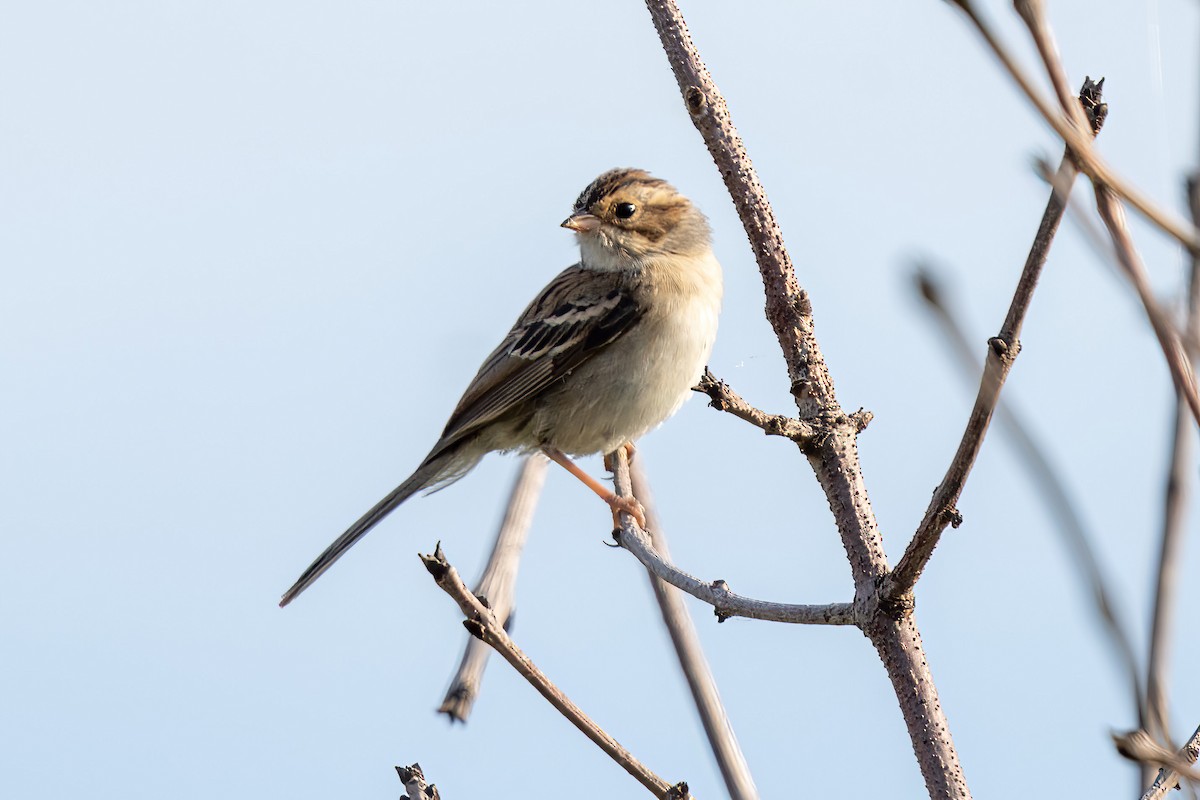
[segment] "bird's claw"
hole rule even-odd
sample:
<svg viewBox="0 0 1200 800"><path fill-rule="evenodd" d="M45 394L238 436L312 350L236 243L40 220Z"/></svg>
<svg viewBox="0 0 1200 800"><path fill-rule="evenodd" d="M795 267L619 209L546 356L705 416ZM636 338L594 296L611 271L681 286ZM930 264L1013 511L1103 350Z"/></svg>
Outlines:
<svg viewBox="0 0 1200 800"><path fill-rule="evenodd" d="M633 497L614 496L607 501L612 511L614 527L620 529L619 513L629 514L637 523L642 530L647 530L647 525L644 507Z"/></svg>

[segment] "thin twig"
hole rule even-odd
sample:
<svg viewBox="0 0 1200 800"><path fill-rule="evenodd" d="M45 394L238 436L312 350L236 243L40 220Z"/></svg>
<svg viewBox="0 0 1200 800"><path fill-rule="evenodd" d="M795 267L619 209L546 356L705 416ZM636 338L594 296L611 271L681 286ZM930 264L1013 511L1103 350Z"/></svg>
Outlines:
<svg viewBox="0 0 1200 800"><path fill-rule="evenodd" d="M571 701L514 643L489 607L472 593L461 579L457 571L446 559L439 542L432 555L421 555L422 561L436 582L458 605L465 616L464 625L470 633L494 648L523 677L565 717L640 783L661 800L685 800L691 797L684 783L671 785L647 768Z"/></svg>
<svg viewBox="0 0 1200 800"><path fill-rule="evenodd" d="M1200 394L1197 390L1195 375L1178 331L1154 298L1140 258L1125 221L1124 212L1111 184L1101 182L1092 176L1098 212L1110 234L1118 263L1135 287L1167 360L1178 398L1189 405L1196 420L1200 424ZM1051 81L1057 89L1066 84L1066 73L1054 41L1042 0L1015 0L1015 5L1030 31ZM1146 710L1149 694L1143 695L1135 684L1135 700L1138 712L1139 730L1124 741L1132 748L1131 742L1138 741L1143 749L1151 747L1169 751L1151 739L1154 735L1164 742L1169 742L1161 683L1156 675L1154 709L1149 720ZM1059 89L1060 103L1072 118L1075 130L1083 130L1083 124L1068 98ZM1187 436L1187 431L1180 431L1182 423L1177 419L1176 430L1179 438ZM1144 768L1152 763L1150 759L1138 757ZM1168 487L1168 515L1171 510L1171 489ZM1190 250L1195 258L1200 253L1193 246ZM1132 663L1132 651L1127 655Z"/></svg>
<svg viewBox="0 0 1200 800"><path fill-rule="evenodd" d="M1120 271L1110 238L1094 215L1094 206L1085 205L1079 193L1069 195L1065 217L1067 221L1074 224L1097 259L1111 266L1115 277ZM1054 187L1056 179L1054 169L1046 159L1035 159L1034 167L1035 175Z"/></svg>
<svg viewBox="0 0 1200 800"><path fill-rule="evenodd" d="M953 0L954 4L962 9L1009 74L1045 119L1064 141L1076 159L1081 170L1094 181L1109 186L1143 215L1150 222L1179 241L1192 252L1200 252L1200 232L1173 214L1160 207L1142 192L1119 175L1098 155L1092 146L1091 139L1083 130L1079 129L1038 92L1030 78L987 23L981 18L970 0Z"/></svg>
<svg viewBox="0 0 1200 800"><path fill-rule="evenodd" d="M877 520L871 507L857 451L857 428L838 405L832 380L815 335L810 298L797 281L769 201L730 118L729 109L698 54L674 0L647 0L647 5L690 116L721 173L750 242L764 285L767 317L781 345L800 419L823 425L823 432L805 453L832 510L851 569L855 591L855 617L881 658L896 695L929 795L941 798L969 798L970 795L909 602L881 602L879 587L889 569Z"/></svg>
<svg viewBox="0 0 1200 800"><path fill-rule="evenodd" d="M1138 295L1164 354L1171 377L1177 391L1185 400L1194 420L1200 425L1200 393L1197 388L1195 374L1188 358L1179 332L1154 296L1143 264L1130 235L1122 208L1111 190L1103 184L1095 184L1095 191L1098 211L1112 238L1119 262Z"/></svg>
<svg viewBox="0 0 1200 800"><path fill-rule="evenodd" d="M710 399L709 406L717 410L727 412L761 429L765 434L784 437L792 440L803 448L817 435L817 428L806 422L782 415L767 413L751 406L736 392L723 381L719 380L706 368L699 384L692 390L707 395Z"/></svg>
<svg viewBox="0 0 1200 800"><path fill-rule="evenodd" d="M708 740L730 796L731 800L757 800L759 794L719 693L716 683L703 652L696 629L680 594L662 580L648 572L651 585ZM632 493L644 507L653 547L666 559L670 558L667 541L644 469L644 455L638 455L630 469Z"/></svg>
<svg viewBox="0 0 1200 800"><path fill-rule="evenodd" d="M1163 741L1170 740L1167 694L1167 666L1174 601L1187 506L1188 490L1192 477L1192 425L1184 397L1176 391L1173 438L1167 480L1147 668L1147 702L1150 730ZM1189 272L1186 319L1184 335L1187 342L1200 341L1200 257L1192 256ZM1187 183L1189 207L1194 221L1200 225L1200 174L1192 176Z"/></svg>
<svg viewBox="0 0 1200 800"><path fill-rule="evenodd" d="M1082 515L1063 482L1058 469L1053 466L1038 440L1030 432L1030 427L1012 404L1001 398L996 411L996 418L1028 467L1031 486L1042 498L1055 522L1053 529L1061 535L1093 601L1093 606L1120 662L1134 698L1142 697L1138 665L1130 634L1116 612L1121 605L1114 601L1108 588L1111 584L1104 574L1092 543L1095 538L1085 526ZM916 277L920 294L928 305L963 368L964 373L977 374L979 366L961 320L953 311L953 305L945 299L945 291L930 271L919 270ZM1139 705L1135 710L1139 719L1145 717Z"/></svg>
<svg viewBox="0 0 1200 800"><path fill-rule="evenodd" d="M758 600L741 596L732 592L724 580L705 582L681 570L668 561L666 553L657 550L647 533L635 525L623 525L613 533L619 545L634 555L650 573L659 579L712 606L719 621L739 617L786 623L818 625L857 625L854 603L837 603L822 605L797 605ZM617 494L639 497L632 489L624 451L619 451L614 460L614 478Z"/></svg>
<svg viewBox="0 0 1200 800"><path fill-rule="evenodd" d="M522 551L545 477L548 460L539 452L525 458L513 486L502 522L497 532L491 553L473 594L487 599L492 610L506 630L510 630L517 575ZM468 636L462 658L439 710L455 722L466 722L481 686L482 678L491 650L476 637Z"/></svg>
<svg viewBox="0 0 1200 800"><path fill-rule="evenodd" d="M1068 116L1077 131L1085 131L1090 128L1089 122L1082 112L1082 108L1075 102L1075 95L1060 58L1057 45L1045 13L1045 6L1043 0L1014 0L1013 6L1030 31L1035 44L1059 101L1060 106Z"/></svg>
<svg viewBox="0 0 1200 800"><path fill-rule="evenodd" d="M1002 389L1021 347L1019 339L1024 319L1066 206L1067 194L1077 174L1075 163L1068 153L1064 153L1051 186L1051 193L999 334L990 340L983 374L975 402L957 451L904 554L885 583L885 597L896 598L910 592L926 566L947 525L959 526L962 519L955 507L982 446ZM1079 94L1081 104L1099 107L1099 86L1088 80ZM1096 131L1103 122L1103 114L1097 115Z"/></svg>
<svg viewBox="0 0 1200 800"><path fill-rule="evenodd" d="M1147 727L1160 741L1170 741L1169 712L1167 698L1167 672L1173 616L1173 608L1187 507L1188 485L1192 477L1192 423L1184 398L1176 393L1171 450L1167 473L1154 600L1147 666L1146 704L1147 710Z"/></svg>
<svg viewBox="0 0 1200 800"><path fill-rule="evenodd" d="M1086 164L1080 164L1093 180L1099 213L1110 233L1119 263L1139 295L1165 356L1176 388L1186 399L1196 421L1200 425L1200 393L1197 389L1195 375L1186 356L1179 332L1154 297L1140 257L1128 229L1123 209L1117 198L1117 194L1136 205L1133 200L1110 181L1088 170ZM1015 5L1030 29L1047 71L1056 87L1066 84L1065 73L1054 42L1041 0L1016 0ZM1060 92L1060 102L1073 121L1069 129L1075 133L1085 129L1081 117L1068 98ZM1194 254L1200 255L1200 249L1193 245L1196 240L1196 229L1192 225L1191 242L1182 240ZM1072 152L1078 161L1082 155L1079 148L1072 146ZM1090 156L1095 154L1088 141L1084 149ZM968 11L977 24L981 24L975 16Z"/></svg>
<svg viewBox="0 0 1200 800"><path fill-rule="evenodd" d="M1178 785L1181 778L1180 772L1164 765L1160 770L1152 785L1143 795L1141 800L1161 800L1167 793ZM1200 726L1195 731L1177 754L1178 759L1188 765L1195 764L1200 756Z"/></svg>

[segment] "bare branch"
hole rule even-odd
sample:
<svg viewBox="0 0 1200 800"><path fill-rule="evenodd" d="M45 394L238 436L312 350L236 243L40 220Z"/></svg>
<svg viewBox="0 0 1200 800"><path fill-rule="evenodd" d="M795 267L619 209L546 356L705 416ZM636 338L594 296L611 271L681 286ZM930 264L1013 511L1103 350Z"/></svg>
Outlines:
<svg viewBox="0 0 1200 800"><path fill-rule="evenodd" d="M1161 800L1167 793L1178 785L1181 777L1180 771L1164 765L1152 785L1143 795L1141 800ZM1200 755L1200 726L1195 731L1190 738L1178 752L1175 757L1184 765L1194 765Z"/></svg>
<svg viewBox="0 0 1200 800"><path fill-rule="evenodd" d="M537 452L525 458L513 486L503 520L498 530L490 556L474 592L476 596L487 598L492 611L506 630L510 629L520 557L544 481L548 460ZM456 722L466 722L480 688L483 674L491 650L476 637L469 636L459 665L438 711Z"/></svg>
<svg viewBox="0 0 1200 800"><path fill-rule="evenodd" d="M1142 695L1138 664L1130 635L1116 612L1120 605L1114 601L1108 588L1110 584L1102 570L1092 542L1095 538L1088 530L1060 475L1022 417L1013 406L1001 398L995 416L1029 469L1031 485L1042 498L1055 523L1053 527L1062 537L1093 601L1093 606L1119 659L1135 701L1135 710L1140 721L1145 715L1138 701ZM966 373L976 374L979 367L961 321L954 311L938 281L927 271L921 271L917 277L921 294L928 304Z"/></svg>
<svg viewBox="0 0 1200 800"><path fill-rule="evenodd" d="M779 339L791 381L791 390L804 420L836 405L833 384L815 337L808 293L798 285L780 228L749 157L734 126L725 101L700 58L680 12L673 0L647 0L647 5L694 125L698 128L724 180L753 249L765 287L767 318Z"/></svg>
<svg viewBox="0 0 1200 800"><path fill-rule="evenodd" d="M472 594L455 569L446 559L439 542L432 555L421 555L421 559L435 581L458 605L465 616L464 625L470 633L494 648L523 677L564 716L641 784L662 800L686 800L691 797L684 783L671 785L648 769L578 707L517 647L486 603Z"/></svg>
<svg viewBox="0 0 1200 800"><path fill-rule="evenodd" d="M905 552L885 584L884 595L893 599L911 590L925 568L947 525L959 526L961 517L955 507L983 443L1004 384L1020 350L1019 336L1035 289L1066 207L1067 194L1077 174L1075 163L1068 153L1064 153L1052 184L1051 193L999 335L990 340L983 374L975 402L957 451L925 514ZM1100 87L1087 80L1080 94L1080 103L1098 106ZM924 291L931 291L933 286L926 286Z"/></svg>
<svg viewBox="0 0 1200 800"><path fill-rule="evenodd" d="M911 611L911 597L881 604L878 590L888 568L878 524L870 504L858 457L855 426L839 408L830 376L815 336L810 298L797 282L778 224L731 119L725 102L700 58L674 0L647 0L647 5L691 117L723 177L756 256L765 291L767 318L781 344L800 418L825 428L806 454L828 501L850 564L855 587L855 617L879 654L897 697L929 794L941 798L966 798L970 796Z"/></svg>
<svg viewBox="0 0 1200 800"><path fill-rule="evenodd" d="M1101 177L1088 170L1086 162L1080 164L1093 180L1099 213L1110 233L1119 263L1139 295L1165 356L1178 392L1185 397L1196 421L1200 425L1200 398L1191 364L1187 359L1180 335L1153 296L1145 271L1125 221L1124 212L1116 197L1117 193L1136 206L1136 202L1110 180ZM1065 74L1045 16L1042 0L1016 0L1015 5L1030 29L1047 71L1056 87L1066 84ZM1072 106L1071 100L1060 91L1060 102L1075 122L1069 128L1076 133L1085 129L1082 117ZM1194 254L1200 255L1200 248L1195 247L1196 231L1193 225L1190 235L1191 241L1182 240ZM1072 145L1071 150L1077 160L1085 161L1079 148ZM1084 151L1090 156L1095 155L1088 141ZM982 24L976 16L968 11L977 24Z"/></svg>
<svg viewBox="0 0 1200 800"><path fill-rule="evenodd" d="M724 780L731 800L757 800L759 794L721 699L713 676L703 653L695 627L680 594L652 573L648 573L663 618L715 758ZM644 456L639 455L630 468L630 477L633 493L645 510L653 547L666 558L670 558L667 541L644 469Z"/></svg>
<svg viewBox="0 0 1200 800"><path fill-rule="evenodd" d="M656 549L648 534L633 524L624 524L613 533L620 546L632 553L653 576L712 606L719 621L734 617L739 617L798 624L837 625L856 625L855 606L851 603L839 603L823 605L793 605L746 598L731 592L724 580L705 582L679 569L666 560L667 556ZM614 480L617 494L636 496L632 491L627 459L623 450L614 455Z"/></svg>
<svg viewBox="0 0 1200 800"><path fill-rule="evenodd" d="M1118 260L1139 296L1163 352L1177 392L1185 399L1194 420L1200 425L1200 394L1197 389L1195 375L1185 351L1180 334L1153 295L1143 264L1130 236L1123 211L1112 191L1102 184L1095 184L1095 191L1098 210L1113 240Z"/></svg>
<svg viewBox="0 0 1200 800"><path fill-rule="evenodd" d="M817 435L815 427L803 421L781 415L767 413L751 406L724 382L718 379L706 368L699 384L692 390L707 395L710 399L710 407L729 413L762 429L765 434L789 438L803 448L808 443ZM870 418L867 414L861 427L865 428Z"/></svg>
<svg viewBox="0 0 1200 800"><path fill-rule="evenodd" d="M1200 399L1193 369L1178 331L1154 298L1140 258L1126 224L1123 209L1110 182L1101 182L1094 173L1092 177L1098 211L1110 234L1118 263L1135 287L1164 353L1181 406L1185 400L1196 420L1200 424ZM1075 131L1085 130L1084 121L1062 89L1066 84L1065 71L1054 42L1042 0L1015 0L1015 6L1028 27L1064 109L1071 118ZM1152 740L1147 728L1157 733L1164 742L1170 739L1165 723L1165 702L1161 683L1155 675L1152 719L1147 719L1144 697L1139 690L1135 692L1140 729L1126 737L1115 737L1121 754L1138 759L1145 767L1156 762L1146 754L1152 749L1166 750ZM1181 420L1176 419L1177 442L1188 435ZM1168 517L1173 498L1168 488ZM1194 246L1188 246L1194 258L1200 253ZM1128 656L1131 668L1136 673L1130 649ZM1160 575L1159 590L1164 590L1164 576Z"/></svg>
<svg viewBox="0 0 1200 800"><path fill-rule="evenodd" d="M1162 741L1170 741L1167 693L1167 663L1169 656L1173 609L1187 508L1188 484L1192 476L1192 421L1183 397L1177 393L1170 458L1167 475L1149 648L1146 693L1147 729Z"/></svg>
<svg viewBox="0 0 1200 800"><path fill-rule="evenodd" d="M1111 266L1115 275L1119 275L1120 271L1110 238L1093 213L1094 208L1084 204L1079 194L1073 194L1068 198L1065 218L1076 226L1077 231L1082 235L1085 243L1100 261ZM1036 159L1034 166L1035 174L1052 186L1056 185L1055 170L1045 159ZM1062 187L1057 188L1062 192Z"/></svg>
<svg viewBox="0 0 1200 800"><path fill-rule="evenodd" d="M980 16L970 0L953 0L954 4L963 10L1010 75L1044 118L1066 143L1082 171L1094 181L1109 186L1155 225L1179 241L1192 252L1200 252L1200 236L1195 227L1181 220L1175 215L1161 208L1138 189L1112 170L1094 150L1089 136L1070 121L1035 89L1031 79Z"/></svg>
<svg viewBox="0 0 1200 800"><path fill-rule="evenodd" d="M1173 616L1173 604L1182 544L1189 484L1192 478L1192 425L1185 398L1177 391L1173 438L1167 480L1147 669L1146 703L1148 708L1149 730L1164 741L1169 741L1169 725L1167 701L1167 663ZM1200 257L1193 256L1190 266L1187 299L1187 318L1184 335L1188 342L1200 341ZM1200 175L1193 175L1187 182L1188 199L1194 223L1200 224Z"/></svg>
<svg viewBox="0 0 1200 800"><path fill-rule="evenodd" d="M1059 101L1060 105L1077 130L1087 130L1092 126L1082 113L1082 109L1075 101L1075 96L1059 55L1057 45L1045 14L1044 0L1014 0L1014 7L1028 27Z"/></svg>

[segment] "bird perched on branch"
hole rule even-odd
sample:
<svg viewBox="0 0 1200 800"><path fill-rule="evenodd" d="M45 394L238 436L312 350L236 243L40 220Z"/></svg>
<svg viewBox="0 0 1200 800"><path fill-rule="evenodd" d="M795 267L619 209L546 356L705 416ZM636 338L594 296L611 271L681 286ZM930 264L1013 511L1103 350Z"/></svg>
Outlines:
<svg viewBox="0 0 1200 800"><path fill-rule="evenodd" d="M490 451L542 452L572 472L617 512L627 512L645 527L643 508L632 498L620 497L574 464L569 455L610 454L625 447L675 413L700 378L714 341L722 293L721 269L712 252L709 226L703 214L671 185L638 169L615 169L602 174L581 193L563 226L577 233L581 261L556 275L528 306L468 386L435 445L413 474L335 540L283 596L280 605L287 605L388 514L417 491L439 488L463 476Z"/></svg>

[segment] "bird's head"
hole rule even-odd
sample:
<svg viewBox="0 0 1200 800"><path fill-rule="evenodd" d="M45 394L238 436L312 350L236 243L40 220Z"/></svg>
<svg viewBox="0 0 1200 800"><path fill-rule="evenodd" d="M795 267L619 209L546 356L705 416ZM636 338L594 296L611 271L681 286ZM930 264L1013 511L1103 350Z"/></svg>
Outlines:
<svg viewBox="0 0 1200 800"><path fill-rule="evenodd" d="M635 268L648 260L671 255L698 255L710 249L710 230L704 215L670 184L640 169L620 168L603 173L580 194L570 215L561 225L577 233L584 266L595 269L612 270Z"/></svg>

